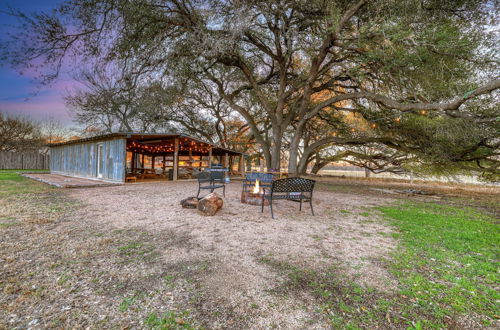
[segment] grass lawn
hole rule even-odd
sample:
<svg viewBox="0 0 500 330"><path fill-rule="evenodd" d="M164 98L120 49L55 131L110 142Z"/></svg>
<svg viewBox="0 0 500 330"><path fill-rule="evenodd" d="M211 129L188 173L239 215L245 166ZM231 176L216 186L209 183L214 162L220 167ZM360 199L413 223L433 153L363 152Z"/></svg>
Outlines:
<svg viewBox="0 0 500 330"><path fill-rule="evenodd" d="M397 238L401 241L393 260L388 261L388 265L401 284L400 294L414 302L413 313L422 314L422 324L435 327L445 326L447 321L459 315L470 314L481 315L484 325L491 325L493 320L498 318L500 295L495 289L500 283L498 264L500 236L500 229L495 219L469 208L460 208L433 204L412 203L391 207L380 207L381 211L398 230ZM412 309L405 312L411 315Z"/></svg>
<svg viewBox="0 0 500 330"><path fill-rule="evenodd" d="M26 325L22 320L42 306L56 304L47 313L49 320L42 325L55 328L78 324L94 327L134 327L156 329L184 329L211 328L210 318L217 317L231 324L246 316L235 316L215 303L207 309L201 278L216 265L206 260L194 260L184 264L174 264L160 256L178 246L188 251L193 247L187 238L176 232L151 232L138 229L108 230L72 219L70 215L83 206L67 198L63 190L26 179L11 171L0 171L0 265L4 270L0 275L0 329ZM399 199L376 207L359 210L341 209L331 217L359 216L360 221L383 222L397 242L389 255L379 261L392 278L393 285L385 290L358 284L355 277L345 272L345 268L354 266L329 262L315 268L275 258L273 254L254 256L258 263L281 278L266 293L284 303L292 303L315 315L324 327L352 329L393 328L402 329L485 328L498 326L500 305L498 264L500 236L498 220L471 207L450 206L445 203L415 201ZM82 300L95 300L105 317L97 320L71 306ZM248 308L257 314L275 306L252 303ZM343 193L362 194L363 190L358 186L353 192L348 188L338 188ZM7 323L13 316L19 317L19 323ZM314 243L321 245L328 232ZM269 320L270 327L279 326L274 320Z"/></svg>
<svg viewBox="0 0 500 330"><path fill-rule="evenodd" d="M376 325L383 328L394 326L398 328L421 329L460 328L470 318L484 326L491 326L499 319L500 295L496 289L499 285L498 266L500 232L497 220L469 208L464 209L431 203L410 203L406 202L393 206L385 206L376 208L397 231L392 235L398 239L399 245L388 259L384 261L386 267L397 280L399 286L392 292L382 292L372 288L362 287L342 275L337 267L326 268L321 271L301 268L291 264L275 261L271 258L263 257L261 261L287 277L288 281L282 284L276 293L287 294L307 292L315 296L320 303L320 311L329 318L334 327L347 329L370 328Z"/></svg>

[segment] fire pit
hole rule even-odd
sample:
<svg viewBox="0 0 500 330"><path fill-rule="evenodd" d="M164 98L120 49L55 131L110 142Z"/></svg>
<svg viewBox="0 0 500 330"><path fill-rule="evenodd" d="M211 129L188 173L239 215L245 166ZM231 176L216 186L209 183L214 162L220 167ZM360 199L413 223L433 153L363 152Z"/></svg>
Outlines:
<svg viewBox="0 0 500 330"><path fill-rule="evenodd" d="M263 192L259 185L259 180L256 180L255 184L252 190L253 191L242 191L241 196L241 203L243 203L253 205L262 205L262 198ZM269 201L266 199L264 199L264 205L269 205Z"/></svg>

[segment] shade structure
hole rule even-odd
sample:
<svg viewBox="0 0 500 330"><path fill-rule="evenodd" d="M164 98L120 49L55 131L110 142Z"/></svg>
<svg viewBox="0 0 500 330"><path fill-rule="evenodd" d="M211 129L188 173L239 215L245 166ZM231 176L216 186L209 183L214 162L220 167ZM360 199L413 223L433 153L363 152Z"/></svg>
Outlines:
<svg viewBox="0 0 500 330"><path fill-rule="evenodd" d="M54 162L51 161L51 172L80 177L91 177L102 180L126 182L127 176L133 176L140 173L140 177L166 176L167 171L171 180L177 180L179 176L190 177L196 172L212 166L214 162L226 167L235 164L234 158L238 159L238 172L244 171L243 160L244 154L240 152L219 146L184 134L172 133L157 133L122 132L101 135L75 140L50 145L51 154L55 155Z"/></svg>

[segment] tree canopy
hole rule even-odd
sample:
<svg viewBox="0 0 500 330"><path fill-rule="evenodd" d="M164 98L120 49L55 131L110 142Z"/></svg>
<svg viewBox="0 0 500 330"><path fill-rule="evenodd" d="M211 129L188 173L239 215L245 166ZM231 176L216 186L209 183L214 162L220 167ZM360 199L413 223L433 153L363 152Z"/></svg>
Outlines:
<svg viewBox="0 0 500 330"><path fill-rule="evenodd" d="M91 101L100 95L99 104L112 102L104 107L119 118L119 130L129 125L127 117L161 126L173 120L189 130L217 125L219 134L223 123L241 121L247 140L256 142L269 168L279 168L286 159L290 173L303 173L311 162L318 166L331 159L345 159L373 170L413 168L432 171L476 171L491 179L498 176L499 155L498 62L498 33L495 29L500 6L493 0L446 0L274 0L270 1L184 0L68 0L49 13L26 14L13 9L10 13L21 18L22 29L3 50L3 58L19 66L39 66L44 84L54 80L65 60L71 58L92 74L86 79L91 82L106 66L116 72L100 78L113 82L71 98L86 116L99 107ZM104 119L102 111L97 118Z"/></svg>

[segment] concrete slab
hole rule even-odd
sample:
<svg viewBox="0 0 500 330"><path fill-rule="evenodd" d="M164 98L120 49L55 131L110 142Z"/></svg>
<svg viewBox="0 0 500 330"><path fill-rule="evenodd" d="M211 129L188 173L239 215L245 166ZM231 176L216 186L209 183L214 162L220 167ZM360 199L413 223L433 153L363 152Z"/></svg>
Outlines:
<svg viewBox="0 0 500 330"><path fill-rule="evenodd" d="M56 174L44 173L23 173L21 175L34 180L48 184L54 186L62 188L80 188L97 187L118 186L122 183L116 183L108 182L97 180L81 178L65 176Z"/></svg>

